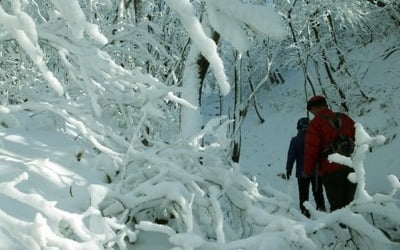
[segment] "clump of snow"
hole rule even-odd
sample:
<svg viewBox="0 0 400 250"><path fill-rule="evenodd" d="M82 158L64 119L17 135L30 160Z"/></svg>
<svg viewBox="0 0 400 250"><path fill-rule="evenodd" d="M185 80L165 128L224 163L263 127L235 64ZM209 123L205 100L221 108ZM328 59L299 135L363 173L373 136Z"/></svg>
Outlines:
<svg viewBox="0 0 400 250"><path fill-rule="evenodd" d="M330 162L334 162L348 166L352 167L352 161L350 157L348 157L341 155L337 153L335 153L328 156L329 163Z"/></svg>
<svg viewBox="0 0 400 250"><path fill-rule="evenodd" d="M389 182L394 189L399 189L400 187L400 183L398 178L394 175L390 175L388 176L387 177Z"/></svg>
<svg viewBox="0 0 400 250"><path fill-rule="evenodd" d="M242 53L245 53L249 48L250 44L247 38L246 33L241 26L242 24L236 20L232 16L228 16L223 10L217 9L215 5L212 4L212 1L208 1L210 4L207 9L208 16L210 24L221 36L232 44L236 48Z"/></svg>
<svg viewBox="0 0 400 250"><path fill-rule="evenodd" d="M172 92L168 92L167 97L167 99L176 103L182 104L181 105L195 110L199 108L198 107L193 105L184 99L180 98L173 94L175 93Z"/></svg>
<svg viewBox="0 0 400 250"><path fill-rule="evenodd" d="M77 0L64 1L62 0L51 0L51 1L57 9L61 12L63 16L66 20L70 27L72 33L75 38L79 39L83 38L83 33L86 26L86 18Z"/></svg>
<svg viewBox="0 0 400 250"><path fill-rule="evenodd" d="M231 18L239 21L248 25L252 28L261 33L276 40L280 40L287 35L286 27L283 23L283 19L275 11L272 6L266 6L245 4L238 0L218 0L212 1L208 0L207 2L211 3L217 10L227 15Z"/></svg>
<svg viewBox="0 0 400 250"><path fill-rule="evenodd" d="M85 26L85 30L88 34L91 39L98 44L102 46L106 44L107 44L108 40L100 31L98 25L97 25L90 23L87 22Z"/></svg>
<svg viewBox="0 0 400 250"><path fill-rule="evenodd" d="M199 49L204 57L210 62L210 66L213 68L215 76L217 80L221 92L224 96L228 94L230 90L230 85L227 78L225 74L223 63L217 51L217 47L214 41L206 35L204 30L201 25L198 19L195 17L193 8L191 3L187 0L165 0L171 8L176 10L179 14L181 18L183 24L185 25L186 29L193 41Z"/></svg>
<svg viewBox="0 0 400 250"><path fill-rule="evenodd" d="M107 194L108 190L105 186L92 184L88 188L88 190L90 194L90 198L91 206L95 208L98 208L98 205L103 201Z"/></svg>

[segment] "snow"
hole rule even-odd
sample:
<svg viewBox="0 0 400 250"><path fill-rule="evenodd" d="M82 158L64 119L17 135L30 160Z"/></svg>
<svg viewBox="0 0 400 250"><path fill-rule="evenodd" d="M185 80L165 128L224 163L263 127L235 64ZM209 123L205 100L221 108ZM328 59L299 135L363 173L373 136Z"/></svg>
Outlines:
<svg viewBox="0 0 400 250"><path fill-rule="evenodd" d="M397 108L400 94L397 84L392 74L384 74L388 69L397 70L396 62L375 60L364 80L365 87L379 90L375 101L368 104L369 114L354 113L350 114L357 122L356 151L351 158L332 154L330 160L347 164L357 171L348 178L358 183L356 199L350 206L328 213L316 210L312 200L305 204L312 216L308 220L298 210L296 179L284 180L278 176L285 168L287 148L291 137L296 133L295 126L298 118L305 116L305 100L296 72L286 72L284 84L262 89L259 100L267 118L265 123L259 123L254 111L250 111L242 129L242 152L240 164L232 163L228 169L214 153L230 144L225 135L231 121L224 117L213 119L202 128L173 144L164 143L157 151L136 152L129 147L126 155L133 156L135 167L125 163L124 168L131 167L134 171L116 167L115 159L122 159L124 153L115 150L102 142L108 129L85 117L81 120L72 115L73 107L55 107L50 103L26 103L9 106L0 106L0 235L0 249L217 249L317 249L332 236L334 241L346 242L353 232L365 235L371 242L363 243L372 249L393 247L384 234L365 220L361 213L385 215L387 225L400 225L399 208L399 140L395 137L400 131L396 123L400 118ZM207 36L198 19L194 16L191 2L187 0L166 0L170 7L176 10L196 46L193 53L201 52L210 62L223 96L228 94L230 87L215 43ZM14 16L6 14L0 6L0 22L4 25L15 21L15 26L5 25L36 64L58 94L62 96L64 90L43 63L34 23L20 8L20 1L14 1ZM253 6L245 7L238 1L208 1L215 9L209 11L225 10L223 18L235 16L238 21L229 26L229 30L238 30L240 21L255 29L276 38L284 36L278 16L266 9ZM100 45L107 41L95 26L88 24L76 1L51 0L70 26L70 30L76 39L84 39L84 30ZM131 227L124 222L136 220L130 217L129 208L145 211L141 205L157 200L156 209L161 218L180 215L179 233L170 226L141 218ZM155 92L140 109L146 115L168 119L152 101L160 97L183 105L187 108L198 108L196 104L163 89ZM62 126L35 112L49 111L63 118L69 125ZM232 225L225 219L224 200L231 201ZM110 184L110 179L117 170L126 172L121 183ZM247 49L246 41L239 37L232 37L232 43L243 50ZM92 93L92 105L97 117L102 113L96 95ZM108 58L102 58L99 68L117 67L105 63ZM127 146L128 142L114 135L116 144ZM150 90L161 83L140 78L151 86ZM195 80L194 71L189 68L187 81ZM90 78L87 83L96 84L103 91L103 85ZM95 79L104 77L93 67ZM179 208L168 211L167 202ZM257 225L251 228L235 226L245 224ZM216 27L223 20L210 20ZM256 226L261 230L258 234L251 235ZM68 51L60 51L66 62ZM356 51L361 56L370 56L362 51ZM382 105L384 100L389 102L389 107ZM245 10L236 16L238 8ZM68 126L75 128L73 136ZM211 142L203 145L204 138ZM127 83L119 88L124 91ZM215 239L206 238L214 234ZM108 196L115 198L107 201Z"/></svg>
<svg viewBox="0 0 400 250"><path fill-rule="evenodd" d="M214 41L206 35L204 30L201 25L200 21L195 17L193 7L188 0L165 0L171 8L176 10L180 15L183 23L190 36L195 44L201 52L204 57L210 62L210 66L213 68L216 79L220 88L221 94L225 96L229 93L230 89L230 85L225 74L224 66L222 60L219 55L217 51L217 47Z"/></svg>
<svg viewBox="0 0 400 250"><path fill-rule="evenodd" d="M28 14L21 10L21 6L19 1L13 1L12 7L15 15L10 15L5 12L0 5L0 23L4 25L4 28L12 34L21 46L31 58L32 60L43 74L43 75L50 85L56 92L60 96L64 94L64 90L62 85L49 69L47 67L43 59L43 53L38 43L38 40L35 22Z"/></svg>
<svg viewBox="0 0 400 250"><path fill-rule="evenodd" d="M12 237L21 237L17 230L32 230L38 232L31 237L41 238L41 241L59 241L56 245L68 248L94 247L94 242L90 241L83 245L78 246L71 242L64 241L53 234L47 223L63 219L75 226L76 234L82 239L91 238L87 231L80 231L80 218L86 214L91 218L91 225L99 229L104 222L96 218L98 205L104 198L108 191L104 183L104 174L95 167L98 160L94 155L84 153L81 159L77 161L77 153L86 151L87 145L59 133L55 128L43 130L42 125L27 115L13 117L19 121L14 127L0 130L0 160L1 172L0 217L3 223L7 222L7 231L3 227L0 233L0 249L25 249L20 241L15 241ZM242 171L251 178L256 179L258 184L254 189L267 190L271 187L284 193L291 200L290 209L297 210L297 188L293 177L290 181L283 180L276 175L284 170L286 153L290 137L295 135L295 125L302 112L301 100L293 99L298 90L296 85L288 81L283 85L272 88L272 92L262 105L269 118L264 124L259 124L253 112L244 124L244 140L242 160L237 171ZM386 241L379 232L367 225L357 217L348 217L345 209L326 215L313 209L312 200L306 204L317 219L306 225L301 222L283 220L272 217L267 213L254 207L248 211L256 221L268 220L272 224L267 228L270 232L283 230L285 234L275 233L263 234L239 241L223 244L226 240L221 232L221 220L216 226L217 240L216 244L206 243L196 235L184 234L177 235L171 228L149 222L142 222L137 226L138 234L131 232L131 237L137 240L131 249L171 249L174 244L184 245L189 241L191 247L202 246L198 249L230 249L253 245L256 250L267 246L271 249L289 248L286 237L300 241L308 241L304 235L313 225L326 224L333 220L339 220L375 237L379 241ZM385 137L379 135L370 135L357 123L357 144L366 158L356 162L352 161L350 165L366 164L359 169L365 169L365 191L360 187L363 192L359 197L361 203L372 199L370 195L381 192L390 193L398 197L400 170L392 167L399 160L393 152L399 143L395 139L391 144L383 145ZM185 202L179 197L183 194L181 184L165 182L153 188L153 193L146 193L156 198L164 195L179 202ZM219 190L210 190L214 213L219 214L221 208L216 201ZM253 206L232 192L231 197L237 205L243 208ZM379 124L372 115L363 120L364 124ZM211 133L213 127L219 124L217 120L210 123L203 133ZM227 187L236 180L233 172L231 176L225 176ZM366 143L373 143L374 150L370 152L367 147L363 148ZM354 176L356 182L363 183L363 176ZM2 107L3 118L10 110L6 107ZM332 160L341 160L340 156L335 156ZM375 209L365 205L362 209ZM133 192L141 192L139 187ZM312 249L313 243L309 241L309 245ZM272 199L272 203L280 201ZM379 168L375 166L379 161ZM187 217L189 224L191 219ZM386 181L376 181L382 179Z"/></svg>
<svg viewBox="0 0 400 250"><path fill-rule="evenodd" d="M238 0L225 0L213 1L207 0L216 10L221 12L226 15L230 16L243 23L248 24L252 28L261 33L269 37L274 39L279 40L285 37L287 33L282 19L276 12L271 5L267 6L257 5L253 5L245 4ZM231 31L229 23L227 27L228 28L227 32ZM218 25L227 25L223 22Z"/></svg>
<svg viewBox="0 0 400 250"><path fill-rule="evenodd" d="M303 96L303 87L299 83L297 71L285 76L286 82L273 88L263 96L264 100L261 104L266 122L261 124L254 113L248 114L252 117L246 120L244 126L251 127L251 132L245 129L243 135L245 145L254 145L251 147L243 146L241 164L245 171L253 170L249 173L261 183L275 183L279 190L297 191L294 183L283 181L276 181L276 175L284 171L287 151L291 137L295 136L297 132L295 128L298 119L307 115L305 109L306 100ZM365 88L372 88L377 89L377 95L382 95L378 90L387 88L393 90L388 96L378 98L386 99L391 108L387 112L380 109L381 101L372 102L369 107L372 111L367 115L358 116L350 114L353 119L366 129L357 131L359 145L371 141L371 147L366 155L365 162L367 189L369 193L386 192L389 186L386 177L391 174L399 176L398 160L395 152L400 146L399 140L395 139L387 146L384 141L399 129L390 125L390 119L386 113L398 118L398 112L394 115L391 110L398 106L398 88L391 85L396 83L391 74L385 74L392 66L392 62L383 62L378 60L370 66L371 70L364 80ZM380 131L389 126L386 134L371 134L371 131ZM365 134L365 130L370 134L373 138ZM373 53L369 49L367 53ZM363 53L358 53L359 57Z"/></svg>
<svg viewBox="0 0 400 250"><path fill-rule="evenodd" d="M209 21L212 27L228 41L241 53L243 54L249 49L250 45L245 32L241 26L241 23L234 19L226 15L223 11L218 9L214 6L212 1L208 1L211 3L207 10Z"/></svg>
<svg viewBox="0 0 400 250"><path fill-rule="evenodd" d="M81 9L78 1L76 0L65 1L59 0L51 0L51 1L54 5L63 15L67 22L70 26L71 31L73 35L76 39L82 39L85 26L81 24L86 24L86 20L85 15Z"/></svg>
<svg viewBox="0 0 400 250"><path fill-rule="evenodd" d="M197 71L196 66L196 61L199 54L197 47L192 46L190 50L188 55L187 64L185 67L182 78L183 83L181 94L182 98L186 100L191 106L186 105L182 106L181 128L181 132L182 136L187 137L193 136L195 134L199 131L203 122L200 112L199 105L199 101L196 95L197 91L192 91L199 88L200 82ZM190 106L195 107L195 109L190 108Z"/></svg>

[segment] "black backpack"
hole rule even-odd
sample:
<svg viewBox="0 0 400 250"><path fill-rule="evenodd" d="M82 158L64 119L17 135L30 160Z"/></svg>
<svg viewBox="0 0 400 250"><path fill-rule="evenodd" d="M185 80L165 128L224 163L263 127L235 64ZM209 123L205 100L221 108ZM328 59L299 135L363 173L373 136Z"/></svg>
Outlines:
<svg viewBox="0 0 400 250"><path fill-rule="evenodd" d="M332 127L335 128L338 133L338 136L330 142L330 144L322 151L321 156L324 158L329 157L327 156L334 153L338 153L344 156L350 157L353 154L355 146L354 138L343 135L341 130L342 124L342 114L340 113L335 113L335 116L323 116L323 118L327 119Z"/></svg>

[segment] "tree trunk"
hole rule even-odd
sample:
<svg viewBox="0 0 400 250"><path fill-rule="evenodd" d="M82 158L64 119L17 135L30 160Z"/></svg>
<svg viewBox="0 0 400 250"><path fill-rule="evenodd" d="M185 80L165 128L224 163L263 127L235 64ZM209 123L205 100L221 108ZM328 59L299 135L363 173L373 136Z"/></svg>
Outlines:
<svg viewBox="0 0 400 250"><path fill-rule="evenodd" d="M293 41L296 46L297 55L299 60L299 62L302 68L304 76L304 83L305 87L307 82L308 82L312 90L313 94L315 94L315 89L310 77L308 73L307 66L307 60L305 63L304 60L302 58L302 53L300 48L300 44L297 39L295 31L291 22L292 13L295 3L296 5L297 0L295 0L292 5L288 12L288 19L287 17L289 29L292 36Z"/></svg>
<svg viewBox="0 0 400 250"><path fill-rule="evenodd" d="M193 105L198 108L196 110L189 108L191 107L182 106L181 111L181 135L185 138L190 137L194 135L200 131L202 126L202 119L200 111L200 105L199 101L201 80L199 77L198 71L199 69L198 60L200 56L200 51L192 44L188 55L183 74L182 85L182 90L181 97Z"/></svg>
<svg viewBox="0 0 400 250"><path fill-rule="evenodd" d="M233 123L233 139L232 154L231 158L233 162L239 162L240 157L241 139L241 131L240 124L242 119L243 114L241 111L241 103L242 105L241 98L242 94L240 82L241 78L241 57L240 53L236 52L236 61L234 79L234 100Z"/></svg>
<svg viewBox="0 0 400 250"><path fill-rule="evenodd" d="M184 137L192 136L196 133L199 132L203 124L201 113L200 114L201 104L202 86L208 70L209 66L209 62L201 55L199 50L192 44L190 49L183 75L183 82L182 93L181 97L197 107L197 111L187 107L182 107L181 120L181 132ZM214 32L212 37L216 44L218 42L220 37L218 33Z"/></svg>
<svg viewBox="0 0 400 250"><path fill-rule="evenodd" d="M332 66L328 58L327 58L325 49L322 49L321 54L322 52L322 59L325 70L327 75L330 82L338 91L338 93L341 99L340 104L344 112L348 112L349 110L346 101L346 97L344 92L340 87L336 81L335 78L335 70ZM317 29L317 26L312 26L312 29L314 33L316 39L316 43L320 41L319 33Z"/></svg>
<svg viewBox="0 0 400 250"><path fill-rule="evenodd" d="M203 56L201 54L198 60L197 59L197 64L199 68L200 90L200 94L203 87L203 83L207 72L209 67L209 63L207 59ZM220 38L220 37L219 33L213 31L212 38L217 45ZM201 106L201 93L199 96L199 102Z"/></svg>
<svg viewBox="0 0 400 250"><path fill-rule="evenodd" d="M368 97L361 88L359 83L358 82L350 72L349 68L347 67L347 63L344 55L339 48L339 44L335 31L333 21L331 15L327 15L328 22L330 33L333 39L333 41L335 45L336 54L338 55L339 59L339 63L337 69L338 70L340 70L340 68L343 68L343 70L351 80L352 81L354 85L356 85L361 94L367 101L371 101L373 99L369 97Z"/></svg>

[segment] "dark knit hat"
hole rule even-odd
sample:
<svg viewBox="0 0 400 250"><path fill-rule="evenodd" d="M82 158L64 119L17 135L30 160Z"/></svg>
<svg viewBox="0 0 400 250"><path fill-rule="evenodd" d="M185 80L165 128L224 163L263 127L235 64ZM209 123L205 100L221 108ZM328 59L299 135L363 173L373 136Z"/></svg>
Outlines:
<svg viewBox="0 0 400 250"><path fill-rule="evenodd" d="M305 117L301 118L300 118L297 123L297 129L300 130L305 130L307 127L309 123L309 118Z"/></svg>
<svg viewBox="0 0 400 250"><path fill-rule="evenodd" d="M326 99L322 96L318 96L320 95L311 97L307 103L307 110L310 111L311 107L327 106L327 104Z"/></svg>

